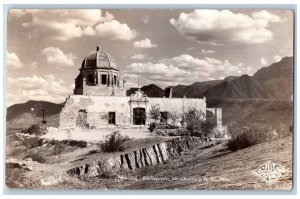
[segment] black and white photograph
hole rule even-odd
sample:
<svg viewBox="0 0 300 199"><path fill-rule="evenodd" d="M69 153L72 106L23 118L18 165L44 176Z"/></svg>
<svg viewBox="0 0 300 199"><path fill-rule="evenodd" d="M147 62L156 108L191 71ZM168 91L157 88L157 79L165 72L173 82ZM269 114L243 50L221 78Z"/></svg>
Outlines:
<svg viewBox="0 0 300 199"><path fill-rule="evenodd" d="M293 171L294 127L294 43L295 13L293 9L246 8L203 8L199 6L195 8L105 8L96 5L94 8L11 8L7 10L5 53L5 131L5 185L8 189L35 190L196 190L251 190L292 191L295 176Z"/></svg>

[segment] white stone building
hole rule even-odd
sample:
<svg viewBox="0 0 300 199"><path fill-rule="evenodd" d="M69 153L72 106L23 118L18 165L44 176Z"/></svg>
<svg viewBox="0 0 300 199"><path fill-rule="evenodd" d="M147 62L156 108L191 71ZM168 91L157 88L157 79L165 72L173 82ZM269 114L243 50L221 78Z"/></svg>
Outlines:
<svg viewBox="0 0 300 199"><path fill-rule="evenodd" d="M158 98L149 97L140 90L130 96L126 96L126 82L119 79L119 71L115 59L107 53L102 50L98 45L97 50L86 56L82 63L79 74L75 80L75 85L74 94L69 96L66 100L65 104L60 115L60 128L100 128L108 126L119 126L146 125L153 121L148 114L152 106L159 106L161 114L159 121L164 122L169 122L168 113L175 113L179 115L185 112L190 108L195 108L206 112L206 98L172 98L171 92L168 97ZM177 124L182 119L178 118ZM141 117L142 114L146 117Z"/></svg>

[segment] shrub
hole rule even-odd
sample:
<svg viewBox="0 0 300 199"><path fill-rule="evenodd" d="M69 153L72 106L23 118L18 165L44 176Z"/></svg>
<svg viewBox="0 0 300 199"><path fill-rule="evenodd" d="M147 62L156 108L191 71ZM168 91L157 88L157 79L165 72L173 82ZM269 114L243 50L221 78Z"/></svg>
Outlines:
<svg viewBox="0 0 300 199"><path fill-rule="evenodd" d="M87 147L87 142L82 140L63 140L62 142L65 144L72 146L76 146L80 148L84 148Z"/></svg>
<svg viewBox="0 0 300 199"><path fill-rule="evenodd" d="M124 146L123 145L125 141L129 139L126 135L126 137L121 135L119 131L115 131L109 134L104 138L106 138L104 142L100 144L101 149L105 152L113 152L120 151L124 150Z"/></svg>
<svg viewBox="0 0 300 199"><path fill-rule="evenodd" d="M230 133L232 137L232 139L228 141L227 146L230 150L234 151L245 148L261 143L269 141L272 139L272 128L271 128L267 126L259 125L261 126L253 125L252 126L243 128L242 129L232 128L230 129Z"/></svg>
<svg viewBox="0 0 300 199"><path fill-rule="evenodd" d="M201 131L201 124L204 120L205 122L205 114L204 112L200 110L200 111L194 108L189 108L189 110L185 113L182 116L184 121L186 122L187 126L187 130L192 133L199 132Z"/></svg>
<svg viewBox="0 0 300 199"><path fill-rule="evenodd" d="M170 118L172 122L172 126L176 126L176 121L180 118L180 114L174 111L173 111L169 113L169 118Z"/></svg>
<svg viewBox="0 0 300 199"><path fill-rule="evenodd" d="M71 146L76 146L80 148L86 148L87 146L87 142L82 140L73 140L68 139L64 140L60 140L62 141L54 140L49 141L49 144L57 146L55 145L59 144L63 144Z"/></svg>
<svg viewBox="0 0 300 199"><path fill-rule="evenodd" d="M28 138L24 138L22 141L22 145L29 149L37 147L43 145L43 139L41 139L37 137L26 137Z"/></svg>
<svg viewBox="0 0 300 199"><path fill-rule="evenodd" d="M216 122L214 114L210 111L207 110L206 113L206 120L201 122L201 127L202 131L209 133L207 134L212 134L213 132L213 128L217 125Z"/></svg>
<svg viewBox="0 0 300 199"><path fill-rule="evenodd" d="M194 108L190 108L187 112L182 115L183 119L186 123L188 132L190 133L190 135L198 137L204 137L202 136L208 137L212 137L213 133L213 129L216 125L215 119L213 113L209 111L207 111L206 115L202 110L198 110Z"/></svg>
<svg viewBox="0 0 300 199"><path fill-rule="evenodd" d="M151 105L151 107L149 111L149 117L155 120L154 124L155 122L156 124L156 120L158 120L160 116L160 108L159 104L154 104L156 105Z"/></svg>
<svg viewBox="0 0 300 199"><path fill-rule="evenodd" d="M34 161L36 161L40 163L45 163L47 162L44 156L41 154L37 152L33 152L29 153L26 157L26 158L30 158Z"/></svg>
<svg viewBox="0 0 300 199"><path fill-rule="evenodd" d="M67 147L66 144L62 143L57 143L54 147L53 151L55 155L59 155L66 150Z"/></svg>
<svg viewBox="0 0 300 199"><path fill-rule="evenodd" d="M153 132L156 127L156 126L155 122L151 122L148 129L150 132Z"/></svg>

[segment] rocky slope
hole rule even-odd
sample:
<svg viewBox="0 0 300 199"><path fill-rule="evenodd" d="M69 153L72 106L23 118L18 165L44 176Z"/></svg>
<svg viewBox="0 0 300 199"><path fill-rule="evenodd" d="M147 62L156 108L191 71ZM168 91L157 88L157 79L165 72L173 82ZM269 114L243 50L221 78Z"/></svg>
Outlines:
<svg viewBox="0 0 300 199"><path fill-rule="evenodd" d="M180 156L185 151L191 150L195 146L205 142L203 139L196 138L192 137L179 137L156 144L149 147L139 149L132 151L107 159L102 159L96 162L93 162L76 167L63 172L57 173L45 178L41 179L36 183L45 186L49 186L69 179L73 177L89 177L102 176L119 173L121 171L127 171L134 170L140 168L148 167L163 163L169 159L173 157Z"/></svg>

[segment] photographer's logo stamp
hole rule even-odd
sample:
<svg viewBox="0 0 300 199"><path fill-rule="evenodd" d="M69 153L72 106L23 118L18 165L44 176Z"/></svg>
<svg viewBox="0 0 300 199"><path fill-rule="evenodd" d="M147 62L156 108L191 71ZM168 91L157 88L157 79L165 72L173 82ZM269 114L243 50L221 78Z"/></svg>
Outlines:
<svg viewBox="0 0 300 199"><path fill-rule="evenodd" d="M253 175L254 174L259 177L266 182L270 184L274 183L275 182L281 177L281 173L279 165L271 161L269 161L259 166L257 169L253 171Z"/></svg>

